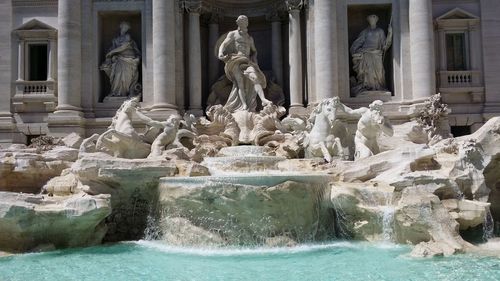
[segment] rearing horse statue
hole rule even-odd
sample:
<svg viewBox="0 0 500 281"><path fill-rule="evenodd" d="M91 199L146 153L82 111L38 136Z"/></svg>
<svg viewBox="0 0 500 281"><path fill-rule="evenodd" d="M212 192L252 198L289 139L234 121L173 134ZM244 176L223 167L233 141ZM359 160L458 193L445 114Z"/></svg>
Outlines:
<svg viewBox="0 0 500 281"><path fill-rule="evenodd" d="M317 157L323 157L327 162L331 162L334 156L344 157L344 151L339 137L335 136L334 131L334 126L337 121L337 110L346 111L346 106L339 102L338 96L333 98L325 99L317 105L310 115L308 121L307 130L309 131L304 140L305 154L306 158Z"/></svg>
<svg viewBox="0 0 500 281"><path fill-rule="evenodd" d="M151 147L145 135L137 133L132 124L132 118L133 114L136 114L142 122L152 127L158 128L158 131L163 129L163 123L153 120L139 111L139 97L134 97L129 100L125 101L117 111L108 130L101 135L97 140L96 145L96 150L106 152L116 157L133 159L136 158L145 158L150 154Z"/></svg>

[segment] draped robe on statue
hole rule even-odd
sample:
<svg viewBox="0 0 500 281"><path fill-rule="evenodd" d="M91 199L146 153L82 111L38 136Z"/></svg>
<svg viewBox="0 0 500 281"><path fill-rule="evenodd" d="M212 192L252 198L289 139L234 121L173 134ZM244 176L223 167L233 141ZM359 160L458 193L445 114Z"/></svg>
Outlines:
<svg viewBox="0 0 500 281"><path fill-rule="evenodd" d="M239 89L234 77L233 76L234 71L237 71L243 74L244 80L244 88L243 90L245 94L244 98L248 107L247 111L255 112L257 109L257 93L254 87L255 84L260 84L262 88L266 88L266 78L264 74L260 69L257 63L247 56L240 54L235 48L234 44L229 44L223 52L231 57L225 62L225 66L224 68L226 76L233 84L230 94L224 108L231 112L235 112L243 109L243 104L239 95ZM228 34L227 32L218 39L215 50L217 56L219 48Z"/></svg>
<svg viewBox="0 0 500 281"><path fill-rule="evenodd" d="M385 72L383 62L384 53L391 43L386 36L384 31L380 28L374 28L368 27L359 34L358 38L353 43L350 50L353 58L353 69L356 73L357 85L354 87L357 88L356 92L386 90L386 85Z"/></svg>
<svg viewBox="0 0 500 281"><path fill-rule="evenodd" d="M246 57L241 55L233 55L227 62L224 69L227 78L233 82L232 90L224 107L230 112L241 110L243 105L240 99L238 91L238 87L231 74L236 69L242 72L245 78L244 83L245 100L249 111L256 111L257 105L257 93L254 88L254 84L261 84L264 89L266 86L266 79L264 74L260 69L258 65Z"/></svg>
<svg viewBox="0 0 500 281"><path fill-rule="evenodd" d="M136 94L139 77L138 66L140 62L140 53L135 42L131 38L129 34L125 34L113 39L111 50L106 54L106 59L101 66L101 70L103 70L110 79L111 89L110 96L123 97Z"/></svg>

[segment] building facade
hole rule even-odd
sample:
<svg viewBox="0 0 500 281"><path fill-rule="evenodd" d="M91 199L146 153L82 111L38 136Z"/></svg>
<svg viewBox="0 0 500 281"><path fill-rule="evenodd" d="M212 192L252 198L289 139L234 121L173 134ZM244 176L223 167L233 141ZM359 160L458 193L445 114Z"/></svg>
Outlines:
<svg viewBox="0 0 500 281"><path fill-rule="evenodd" d="M306 114L309 109L325 98L339 97L342 102L351 107L366 106L375 99L384 101L387 114L396 123L407 121L414 115L420 102L439 92L451 110L448 119L452 132L457 135L472 132L490 118L500 114L500 8L496 0L204 0L4 0L0 4L0 143L28 143L29 139L41 135L61 136L73 131L85 136L105 131L116 110L128 95L141 93L141 105L147 115L162 121L171 114L188 112L201 116L206 106L223 101L228 87L224 77L224 64L216 56L219 37L235 28L235 20L241 13L249 17L249 30L258 51L258 62L268 81L267 94L276 96L273 100L286 106L290 113ZM360 53L365 52L367 43L359 38L369 38L371 24L383 31L378 33L384 46L360 60ZM379 80L379 86L370 89L373 76ZM116 64L114 54L121 51L121 64Z"/></svg>

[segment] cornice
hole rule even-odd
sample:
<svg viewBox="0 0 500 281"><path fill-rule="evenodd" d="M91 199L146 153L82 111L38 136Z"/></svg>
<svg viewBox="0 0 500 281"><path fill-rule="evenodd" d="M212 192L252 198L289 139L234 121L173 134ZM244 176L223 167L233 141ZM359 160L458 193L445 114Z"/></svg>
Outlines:
<svg viewBox="0 0 500 281"><path fill-rule="evenodd" d="M34 7L53 6L57 6L58 2L58 0L12 0L12 6L15 7Z"/></svg>

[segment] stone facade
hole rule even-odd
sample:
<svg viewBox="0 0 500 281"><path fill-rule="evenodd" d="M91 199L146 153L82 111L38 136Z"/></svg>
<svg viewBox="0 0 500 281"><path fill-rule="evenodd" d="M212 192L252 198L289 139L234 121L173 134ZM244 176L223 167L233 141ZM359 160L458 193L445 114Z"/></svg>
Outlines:
<svg viewBox="0 0 500 281"><path fill-rule="evenodd" d="M162 121L172 114L188 112L198 115L203 114L212 85L224 74L224 64L216 58L214 48L220 36L233 29L237 15L246 14L250 21L249 33L254 37L259 54L259 65L264 73L283 89L289 113L305 114L325 98L339 97L342 103L354 108L366 106L376 99L384 100L384 110L393 123L401 123L412 118L423 100L439 92L451 110L448 120L453 132L457 134L475 130L493 116L500 115L500 54L498 50L500 46L500 6L494 0L235 0L10 0L0 3L0 143L27 143L31 137L42 135L62 136L74 131L85 137L104 132L122 101L104 99L109 93L109 80L99 67L104 60L111 41L119 32L120 22L125 21L132 25L128 33L140 49L139 83L142 87L141 106L149 117ZM386 32L390 23L393 30L393 45L383 54L388 93L357 96L351 93L352 58L348 47L366 24L367 14L378 14L380 27Z"/></svg>

